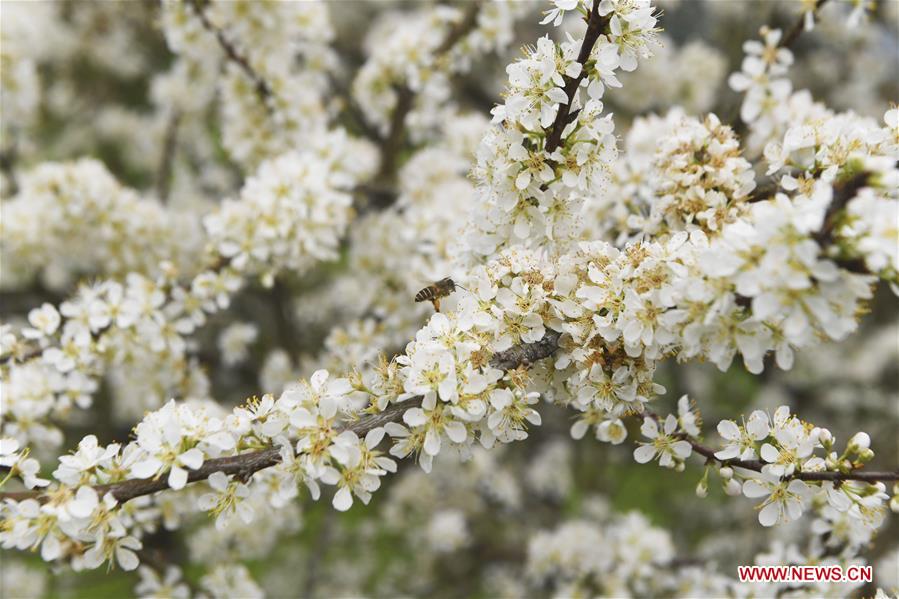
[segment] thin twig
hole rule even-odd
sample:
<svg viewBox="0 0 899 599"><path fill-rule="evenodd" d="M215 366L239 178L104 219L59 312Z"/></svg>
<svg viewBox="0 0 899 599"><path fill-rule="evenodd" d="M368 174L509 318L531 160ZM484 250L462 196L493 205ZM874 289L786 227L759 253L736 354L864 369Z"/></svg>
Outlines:
<svg viewBox="0 0 899 599"><path fill-rule="evenodd" d="M803 12L785 36L784 35L777 46L781 48L790 48L801 35L805 28L805 21L806 13ZM815 15L828 0L817 0L816 6L815 4L811 12Z"/></svg>
<svg viewBox="0 0 899 599"><path fill-rule="evenodd" d="M899 481L899 470L891 471L855 471L848 472L833 471L817 472L797 472L783 477L783 480L824 481L859 481L872 483L883 481ZM683 434L679 436L688 442L696 453L706 458L707 462L716 462L722 466L734 467L757 472L761 472L766 463L758 460L722 459L715 456L716 450L706 446L688 435ZM657 414L645 408L643 414L659 422L663 421Z"/></svg>
<svg viewBox="0 0 899 599"><path fill-rule="evenodd" d="M414 106L415 93L410 89L406 83L395 85L396 101L391 117L389 128L383 143L381 167L374 180L382 182L390 182L394 178L399 155L406 142L405 121ZM460 40L476 26L477 18L482 6L482 0L477 0L469 4L461 19L447 32L446 36L433 52L433 60L438 60L451 50Z"/></svg>
<svg viewBox="0 0 899 599"><path fill-rule="evenodd" d="M9 189L8 196L14 196L18 191L19 187L15 170L15 166L18 156L17 149L14 143L0 151L0 171L5 176Z"/></svg>
<svg viewBox="0 0 899 599"><path fill-rule="evenodd" d="M273 108L270 102L273 96L271 86L252 66L247 58L228 40L223 31L215 26L209 19L206 13L203 0L187 0L187 4L193 9L205 29L214 35L228 59L237 65L253 83L257 94L267 110L271 111Z"/></svg>
<svg viewBox="0 0 899 599"><path fill-rule="evenodd" d="M168 120L165 132L159 166L157 170L157 178L156 185L157 197L162 204L166 204L170 193L172 172L173 168L174 158L176 152L178 131L181 117L180 113L177 109L173 108Z"/></svg>

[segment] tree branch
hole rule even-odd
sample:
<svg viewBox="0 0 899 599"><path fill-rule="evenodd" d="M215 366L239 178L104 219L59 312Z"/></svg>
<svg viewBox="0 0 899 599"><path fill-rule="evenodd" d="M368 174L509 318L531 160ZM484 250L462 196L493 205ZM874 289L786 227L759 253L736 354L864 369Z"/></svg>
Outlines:
<svg viewBox="0 0 899 599"><path fill-rule="evenodd" d="M497 352L490 361L491 366L503 370L510 370L520 366L528 366L542 359L550 356L557 351L561 333L553 330L548 330L540 341L532 343L518 345L501 352Z"/></svg>
<svg viewBox="0 0 899 599"><path fill-rule="evenodd" d="M872 483L882 481L899 481L899 470L895 471L853 471L848 473L835 471L815 472L796 472L783 478L783 480L826 481L860 481ZM701 444L688 436L683 437L688 441L696 452L708 460L717 462L723 466L735 467L760 472L766 463L756 460L740 460L736 459L724 460L715 457L715 450Z"/></svg>
<svg viewBox="0 0 899 599"><path fill-rule="evenodd" d="M548 132L545 149L547 153L551 153L561 145L563 131L569 122L569 112L577 90L585 76L586 69L585 67L593 48L599 37L603 33L610 22L610 18L600 16L598 12L599 0L594 1L589 17L587 30L579 52L577 60L582 66L580 74L574 78L566 76L564 90L568 99L567 103L560 105L555 119Z"/></svg>
<svg viewBox="0 0 899 599"><path fill-rule="evenodd" d="M205 11L205 0L186 0L187 4L193 9L205 29L214 35L220 46L225 53L228 59L238 66L253 83L256 92L266 109L271 111L272 107L269 101L273 96L273 91L268 83L251 65L246 57L228 40L223 31L215 26L209 19Z"/></svg>
<svg viewBox="0 0 899 599"><path fill-rule="evenodd" d="M374 180L382 182L391 180L395 175L397 159L404 145L405 137L405 121L414 106L415 93L405 83L394 86L397 99L391 118L390 126L383 143L381 166ZM482 0L470 2L460 21L447 32L446 36L433 52L433 59L438 59L450 51L477 23L477 17L482 5Z"/></svg>
<svg viewBox="0 0 899 599"><path fill-rule="evenodd" d="M796 41L804 30L805 26L805 12L803 12L788 32L782 38L778 46L781 48L790 48ZM815 15L828 0L817 0L816 4L812 10Z"/></svg>
<svg viewBox="0 0 899 599"><path fill-rule="evenodd" d="M451 28L442 42L434 51L434 56L439 57L447 53L470 31L476 26L478 14L481 9L483 0L475 0L470 2L461 20Z"/></svg>
<svg viewBox="0 0 899 599"><path fill-rule="evenodd" d="M862 471L842 472L836 471L814 472L796 472L783 478L783 480L824 481L859 481L871 483L885 481L899 481L899 469L892 471ZM740 468L757 472L761 472L766 463L759 460L721 459L715 456L715 450L702 444L688 435L680 434L681 439L688 441L695 452L706 458L706 462L716 462L723 466ZM660 424L663 420L655 413L645 408L643 415L651 418Z"/></svg>
<svg viewBox="0 0 899 599"><path fill-rule="evenodd" d="M207 479L215 472L221 472L246 481L255 473L278 464L281 460L280 447L269 447L264 449L231 456L206 460L198 470L188 471L188 482L195 482ZM491 365L502 370L508 370L550 356L557 348L559 333L550 330L540 341L530 344L523 344L495 354L491 360ZM115 483L94 486L99 497L111 492L120 504L132 499L169 489L166 471L151 479L131 479ZM350 430L362 438L370 431L391 422L399 422L407 409L420 404L420 398L391 404L382 412L366 415L344 424L340 431ZM0 492L0 500L8 499L18 501L29 499L48 500L44 491Z"/></svg>
<svg viewBox="0 0 899 599"><path fill-rule="evenodd" d="M827 209L823 226L821 230L816 234L815 239L822 247L826 246L832 241L833 233L836 223L836 215L841 210L855 197L859 190L867 186L873 174L865 170L854 175L844 182L834 185L833 190L833 194L831 202Z"/></svg>
<svg viewBox="0 0 899 599"><path fill-rule="evenodd" d="M19 188L15 170L15 166L18 156L17 149L14 142L0 151L0 171L6 178L9 189L8 196L13 196L17 193Z"/></svg>
<svg viewBox="0 0 899 599"><path fill-rule="evenodd" d="M174 107L168 119L164 136L162 152L157 173L156 189L158 199L162 204L166 204L169 196L174 158L176 149L178 132L181 116L180 112Z"/></svg>

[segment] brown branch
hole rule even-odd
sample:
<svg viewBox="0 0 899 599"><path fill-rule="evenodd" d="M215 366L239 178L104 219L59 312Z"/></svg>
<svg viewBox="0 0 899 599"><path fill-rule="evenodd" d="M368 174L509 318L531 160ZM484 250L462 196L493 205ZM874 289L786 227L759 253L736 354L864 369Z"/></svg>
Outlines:
<svg viewBox="0 0 899 599"><path fill-rule="evenodd" d="M381 166L374 180L384 182L390 182L394 177L399 154L405 144L405 121L414 106L415 93L403 82L393 87L397 97L388 131L383 143ZM482 6L482 0L477 0L470 3L459 22L449 29L446 36L433 52L433 59L439 59L447 53L468 33L477 25L477 18Z"/></svg>
<svg viewBox="0 0 899 599"><path fill-rule="evenodd" d="M595 0L589 15L587 30L579 52L577 60L582 66L580 74L573 78L564 76L565 83L564 90L568 99L568 103L560 105L555 119L548 132L545 149L547 153L551 153L561 145L563 131L569 122L569 113L576 93L586 73L586 64L591 54L593 48L599 37L606 29L610 21L610 16L603 17L598 14L599 0Z"/></svg>
<svg viewBox="0 0 899 599"><path fill-rule="evenodd" d="M846 180L833 186L833 196L831 202L826 211L822 228L812 237L824 250L833 243L833 234L839 222L840 213L859 191L870 183L873 173L866 171L862 171L855 174ZM830 259L837 263L840 267L852 272L860 274L876 274L869 271L863 259L850 257L830 256ZM775 183L770 183L755 190L746 201L751 203L770 199L780 187ZM746 307L751 303L750 298L738 296L737 303Z"/></svg>
<svg viewBox="0 0 899 599"><path fill-rule="evenodd" d="M390 126L382 146L382 159L378 174L375 179L379 181L385 181L390 180L394 177L400 152L405 144L405 121L414 104L414 92L405 85L399 85L394 88L396 95L396 103L392 112Z"/></svg>
<svg viewBox="0 0 899 599"><path fill-rule="evenodd" d="M816 234L815 239L822 247L829 245L833 240L833 234L837 221L838 213L855 197L859 190L867 186L873 174L864 170L854 175L846 181L834 185L832 200L826 211L824 223L821 230Z"/></svg>
<svg viewBox="0 0 899 599"><path fill-rule="evenodd" d="M192 8L206 30L214 35L219 45L225 53L228 59L238 66L253 83L256 92L265 108L271 112L273 108L269 101L273 96L273 92L269 84L252 66L244 55L228 40L223 31L215 26L209 19L205 11L206 0L186 0L187 4Z"/></svg>
<svg viewBox="0 0 899 599"><path fill-rule="evenodd" d="M174 107L168 119L164 137L162 151L159 164L157 171L156 190L158 199L162 204L166 204L169 196L174 158L176 151L178 131L181 117L180 112Z"/></svg>
<svg viewBox="0 0 899 599"><path fill-rule="evenodd" d="M803 12L785 36L783 36L778 46L781 48L790 48L796 41L804 30L805 16L806 12ZM822 6L828 2L828 0L818 0L812 11L815 15L820 10Z"/></svg>
<svg viewBox="0 0 899 599"><path fill-rule="evenodd" d="M248 480L254 473L278 464L281 460L280 447L269 447L261 450L230 456L206 460L199 469L188 471L188 482L195 482L207 479L214 473L221 472L241 480ZM491 361L492 366L506 370L525 364L524 360L534 361L550 355L555 351L560 334L550 330L543 339L532 344L524 344L495 354ZM151 479L131 479L120 482L95 486L94 488L101 497L111 492L120 504L132 499L168 489L167 471ZM400 421L406 410L419 404L420 398L392 404L382 412L366 415L344 425L340 430L350 430L362 437L370 431L387 423ZM42 491L0 492L0 500L21 501L27 499L47 500L48 496Z"/></svg>
<svg viewBox="0 0 899 599"><path fill-rule="evenodd" d="M899 481L899 469L892 471L857 471L846 472L836 471L814 472L795 472L782 478L782 480L825 481L839 482L844 481L859 481L871 483L885 481ZM681 439L688 441L695 452L706 458L707 463L716 462L722 466L735 467L757 472L761 472L766 463L759 460L721 459L715 456L716 450L702 444L688 435L680 434ZM661 423L662 419L656 414L648 409L644 409L644 415L649 417Z"/></svg>
<svg viewBox="0 0 899 599"><path fill-rule="evenodd" d="M439 57L447 53L468 33L476 26L478 16L482 6L482 0L475 0L470 2L461 20L451 28L442 42L434 51L434 56Z"/></svg>
<svg viewBox="0 0 899 599"><path fill-rule="evenodd" d="M536 342L514 346L504 351L495 353L490 363L494 368L502 370L510 370L520 366L528 366L542 359L550 356L557 351L561 333L548 329L543 338Z"/></svg>
<svg viewBox="0 0 899 599"><path fill-rule="evenodd" d="M795 472L791 475L784 476L782 480L825 481L860 481L872 483L882 481L899 481L899 470L894 471L858 471L844 472L836 471L814 472ZM756 460L742 460L736 459L722 460L714 456L715 450L703 445L688 436L683 437L688 441L696 452L708 460L717 462L723 466L735 467L760 472L766 463Z"/></svg>
<svg viewBox="0 0 899 599"><path fill-rule="evenodd" d="M14 196L18 191L19 187L16 175L15 166L18 156L17 148L14 142L0 151L0 171L5 176L9 189L8 196Z"/></svg>

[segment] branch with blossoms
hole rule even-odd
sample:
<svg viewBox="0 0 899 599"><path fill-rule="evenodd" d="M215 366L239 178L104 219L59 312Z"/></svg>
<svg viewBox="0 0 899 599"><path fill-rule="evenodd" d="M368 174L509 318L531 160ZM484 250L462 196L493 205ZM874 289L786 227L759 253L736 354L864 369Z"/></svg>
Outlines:
<svg viewBox="0 0 899 599"><path fill-rule="evenodd" d="M193 483L206 480L214 474L220 473L246 483L255 473L280 463L282 459L282 450L276 446L251 452L203 461L200 467L190 471L185 483ZM149 479L134 479L94 486L93 490L101 497L109 493L120 505L136 498L169 489L168 472L162 472L159 476ZM342 427L340 431L350 431L357 435L364 437L367 433L388 423L400 420L402 413L415 401L410 401L408 405L400 404L392 406L382 412L361 418ZM53 491L0 492L0 500L24 501L28 499L36 499L42 503L53 500ZM14 464L9 467L13 476L21 470Z"/></svg>
<svg viewBox="0 0 899 599"><path fill-rule="evenodd" d="M374 179L382 184L387 183L395 176L396 164L399 154L404 147L406 120L414 105L415 91L409 86L408 82L403 81L394 85L396 100L390 118L390 125L382 143L381 165L378 173ZM482 6L482 0L472 0L468 5L461 17L453 26L449 28L439 45L431 53L431 60L438 62L462 39L477 26L477 18Z"/></svg>
<svg viewBox="0 0 899 599"><path fill-rule="evenodd" d="M211 22L206 11L206 6L209 0L184 0L208 32L212 34L228 59L230 61L243 71L253 84L260 101L268 111L272 111L271 101L273 94L271 86L262 75L255 70L246 56L228 39L223 31Z"/></svg>
<svg viewBox="0 0 899 599"><path fill-rule="evenodd" d="M760 410L754 411L742 426L730 420L722 420L716 429L727 443L724 448L716 451L698 442L700 418L684 395L678 402L678 415L670 414L664 420L648 410L641 426L642 435L650 439L634 451L634 459L641 464L658 458L660 466L683 469L685 460L695 451L718 469L726 493L754 498L767 497L759 506L759 522L765 527L797 519L810 507L816 507L813 498L817 494L823 498L816 508L825 508L825 517L838 518L844 514L858 525L872 532L880 526L884 517L884 501L889 498L884 482L899 481L899 469L891 472L858 472L874 455L868 434L860 432L852 437L841 455L834 451L835 439L829 430L808 424L791 414L788 406L779 407L772 417ZM697 494L703 498L708 493L708 467L697 488ZM894 511L899 505L899 499L893 497L890 504ZM824 457L813 455L818 448L824 451Z"/></svg>
<svg viewBox="0 0 899 599"><path fill-rule="evenodd" d="M694 435L699 433L699 428L692 428L692 434L682 428L678 430L678 419L672 415L665 419L647 409L644 417L655 423L648 426L649 437L668 443L672 439L688 443L692 451L705 458L707 464L715 463L720 467L736 468L757 472L767 472L766 468L771 466L768 461L730 457L730 450L716 450L701 443ZM873 483L891 481L899 481L899 468L892 471L863 471L859 469L864 466L858 462L847 461L845 458L832 464L834 469L805 471L798 469L780 475L783 481L797 480L810 481L856 481ZM849 446L856 449L856 453L864 453L867 460L874 456L868 449L870 440L864 433L860 433L850 441ZM727 439L737 438L740 433L734 429L731 421L723 421L719 427L719 432ZM694 422L689 409L681 399L679 418ZM832 435L825 429L817 429L819 437L828 441L827 450L832 443ZM680 445L673 451L679 457L685 457L686 446ZM761 440L767 436L757 430L754 434ZM660 425L664 430L665 438L660 435ZM823 466L823 462L814 462L815 467ZM758 412L755 418L761 418ZM740 451L741 455L745 455L745 451Z"/></svg>
<svg viewBox="0 0 899 599"><path fill-rule="evenodd" d="M587 73L586 64L590 58L594 47L600 36L604 34L613 16L611 12L605 12L602 16L599 10L600 0L594 0L591 8L585 19L587 23L587 29L575 62L580 65L575 75L570 75L566 72L563 76L562 92L564 93L566 100L560 103L553 124L548 128L545 147L548 153L552 153L562 142L564 129L571 123L570 114L575 94L578 90Z"/></svg>
<svg viewBox="0 0 899 599"><path fill-rule="evenodd" d="M267 286L286 268L299 274L318 260L333 258L335 246L353 214L343 192L358 180L372 178L374 158L358 142L337 131L314 135L308 156L318 154L309 164L318 181L305 188L296 177L290 182L283 178L302 156L292 151L262 163L245 187L238 202L225 202L225 207L203 218L209 236L203 268L182 279L173 264L163 261L160 276L143 278L132 272L124 287L118 281L109 281L79 292L79 296L56 307L47 305L28 314L32 324L25 342L5 332L0 365L29 364L22 372L48 368L65 374L75 369L92 375L86 391L61 389L59 396L76 395L78 405L89 405L95 379L106 367L106 347L117 345L123 337L137 350L143 341L132 336L146 326L156 352L166 348L170 353L169 364L186 372L181 380L192 380L186 370L194 363L185 351L186 337L205 324L208 315L227 308L233 295L244 285L244 275L259 276ZM32 175L33 183L22 192L22 200L13 202L11 221L15 221L15 209L31 210L36 189L64 190L73 180L84 187L82 197L124 195L99 164L84 162L74 166L54 165ZM435 43L445 70L472 53L485 50L477 26L495 27L497 6L485 10L493 20L481 24L479 3L458 14L442 40ZM48 210L59 204L68 206L79 221L109 220L107 210L74 205L61 190L48 200ZM177 2L164 2L164 17L183 27L193 19L179 17L177 11L187 6ZM40 420L55 412L63 412L71 401L59 400L59 408L50 404ZM273 198L282 183L295 190L290 196ZM4 422L4 429L15 426L17 412L14 392L12 418ZM274 239L262 222L279 222L278 233ZM316 208L308 213L302 206L307 193L319 195L307 204ZM181 47L185 42L172 42L175 49L187 55L197 50ZM121 244L109 244L127 249L132 237L124 235ZM122 213L129 213L134 202L121 202ZM521 12L520 7L509 7L509 18ZM105 191L91 178L97 178L112 189ZM331 181L342 180L337 195ZM205 2L197 7L204 12L213 5ZM125 253L153 258L139 250ZM216 9L231 9L230 5L215 4ZM306 173L306 166L297 167L297 172ZM27 435L16 431L22 440ZM154 372L167 370L157 366Z"/></svg>
<svg viewBox="0 0 899 599"><path fill-rule="evenodd" d="M283 447L270 447L250 452L202 461L202 465L187 473L186 484L206 480L215 473L222 473L244 483L248 482L255 473L280 463L284 455ZM494 354L489 362L493 367L503 371L512 370L521 366L527 367L553 354L558 348L558 333L550 332L538 342L522 344ZM388 406L382 412L371 408L368 413L335 428L335 435L347 431L363 438L373 430L401 421L405 412L421 404L422 398L418 397ZM162 491L170 487L169 472L161 472L152 479L133 479L93 486L93 490L100 497L110 494L120 504L142 496ZM2 466L10 471L7 477L27 475L34 476L33 460L29 462L26 453L16 454L18 447L12 444L3 449ZM0 492L0 500L22 501L35 498L42 503L53 500L60 492L51 491Z"/></svg>
<svg viewBox="0 0 899 599"><path fill-rule="evenodd" d="M818 12L829 0L814 0L813 4L803 12L794 24L783 37L779 43L780 48L790 48L799 38L802 32L811 30L814 25L814 20Z"/></svg>

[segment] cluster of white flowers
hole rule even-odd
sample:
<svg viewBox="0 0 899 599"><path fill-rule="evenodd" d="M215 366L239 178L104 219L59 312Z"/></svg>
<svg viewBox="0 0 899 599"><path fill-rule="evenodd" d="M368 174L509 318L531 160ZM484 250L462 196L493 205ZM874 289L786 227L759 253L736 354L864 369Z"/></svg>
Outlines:
<svg viewBox="0 0 899 599"><path fill-rule="evenodd" d="M796 597L844 596L861 586L862 582L827 580L811 582L743 582L715 571L716 557L712 555L696 560L684 559L676 552L668 531L651 525L647 519L637 512L612 516L603 510L589 519L569 520L552 530L535 533L529 540L526 575L539 589L551 588L554 596L578 596L588 593L619 596L656 596L674 593L678 596L738 596L748 592L756 596L773 596L787 589ZM842 545L847 539L841 532L824 543L815 540L838 529L820 526L816 520L813 539L807 551L778 541L756 555L752 562L758 566L803 565L814 563L823 566L863 566L865 562L856 556L859 544ZM887 589L894 582L885 578ZM887 595L879 589L878 597Z"/></svg>
<svg viewBox="0 0 899 599"><path fill-rule="evenodd" d="M65 418L73 406L87 409L98 386L97 378L111 365L121 366L125 371L144 372L139 378L150 387L161 385L155 394L143 400L162 402L160 395L188 380L173 380L179 361L184 362L186 345L182 335L184 331L165 317L165 279L152 280L131 272L123 283L112 281L81 287L76 295L61 304L59 309L47 303L29 313L29 328L23 329L21 341L6 324L4 344L2 426L3 435L15 437L22 443L55 446L61 444L62 436L55 423ZM140 404L138 415L145 408Z"/></svg>
<svg viewBox="0 0 899 599"><path fill-rule="evenodd" d="M868 541L884 519L888 497L885 484L879 482L874 484L847 482L837 485L830 481L806 481L796 478L796 474L828 471L849 473L874 457L868 434L860 432L852 437L841 454L836 453L834 435L827 429L813 426L792 415L788 406L780 406L770 418L766 412L757 409L741 426L729 419L718 423L718 432L727 444L714 456L723 463L732 460L761 460L763 466L759 472L727 466L719 468L727 494L742 494L751 498L766 497L759 507L758 520L764 527L798 519L805 510L817 505L823 519L815 526L825 533L839 521L840 527L833 542L846 541L857 547ZM816 450L823 450L823 455L815 455Z"/></svg>
<svg viewBox="0 0 899 599"><path fill-rule="evenodd" d="M447 275L463 276L464 272L455 262L468 212L475 206L474 185L466 178L475 146L489 124L482 116L460 114L446 119L444 143L431 145L412 155L399 171L399 195L389 208L367 212L355 222L349 235L348 269L318 295L303 298L298 304L298 320L306 326L313 326L324 319L335 324L324 341L325 354L304 369L308 372L317 368L344 371L354 368L364 369L376 363L378 352L396 353L422 325L431 309L430 304L411 304L410 300L424 286Z"/></svg>
<svg viewBox="0 0 899 599"><path fill-rule="evenodd" d="M4 150L10 150L10 138L16 140L21 134L21 130L28 127L39 109L41 91L38 72L39 62L46 50L42 48L42 36L48 33L58 33L53 26L52 5L44 5L35 12L29 9L23 10L19 5L10 5L4 12L3 21L0 27L0 64L2 68L0 79L4 93L4 107L2 117L2 129L4 136Z"/></svg>
<svg viewBox="0 0 899 599"><path fill-rule="evenodd" d="M441 125L443 120L455 110L447 105L450 95L449 76L471 69L472 61L490 52L499 52L506 48L513 38L512 31L516 19L529 10L528 3L502 0L456 6L446 5L422 9L415 12L388 12L372 26L365 41L368 57L353 81L353 97L368 121L384 135L389 131L393 114L398 108L403 94L414 93L412 104L404 115L414 137L419 138Z"/></svg>
<svg viewBox="0 0 899 599"><path fill-rule="evenodd" d="M795 59L789 49L781 47L782 31L763 27L760 34L764 41L751 40L744 43L743 48L746 53L740 72L732 74L729 79L730 87L738 92L745 92L740 115L743 121L762 131L769 131L773 129L776 122L785 120L782 115L786 108L786 102L792 90L792 85L785 75Z"/></svg>
<svg viewBox="0 0 899 599"><path fill-rule="evenodd" d="M609 0L598 3L598 13L608 26L587 44L587 57L578 56L585 41L572 38L558 45L545 36L519 60L508 66L509 81L505 103L493 109L494 127L481 143L475 175L479 184L480 202L466 241L475 258L491 255L513 244L565 249L566 241L576 238L579 230L578 215L585 197L591 197L606 179L606 171L617 155L611 115L604 116L602 98L606 86L621 86L614 72L619 69L632 70L637 67L637 54L648 56L648 44L654 39L656 18L649 0L634 2L613 2ZM586 89L586 100L582 99L581 88Z"/></svg>
<svg viewBox="0 0 899 599"><path fill-rule="evenodd" d="M870 272L894 283L899 282L899 253L895 223L899 213L899 168L899 109L893 108L884 113L882 128L874 120L857 116L853 113L831 114L821 121L816 114L807 116L786 131L782 141L771 141L765 148L769 175L780 175L780 186L788 190L807 190L816 179L845 186L855 185L853 177L864 177L858 189L849 188L855 194L842 199L846 204L845 214L829 214L829 220L822 224L825 233L835 238L829 257L848 259L861 258ZM812 223L823 218L819 209L810 212L809 218Z"/></svg>
<svg viewBox="0 0 899 599"><path fill-rule="evenodd" d="M703 121L684 117L661 139L652 161L652 177L657 183L645 209L649 215L634 214L629 220L629 226L645 235L660 236L669 231L689 230L698 227L711 236L720 231L724 224L735 220L742 212L739 205L756 186L751 163L741 156L739 143L731 129L721 123L717 116L711 114Z"/></svg>
<svg viewBox="0 0 899 599"><path fill-rule="evenodd" d="M37 278L50 289L66 289L78 276L93 275L118 277L131 272L155 276L160 274L160 263L166 260L184 269L191 266L190 258L202 250L202 234L197 216L168 210L152 199L143 199L135 192L122 186L100 162L89 158L69 163L44 163L22 176L18 195L3 204L2 227L3 286L21 287Z"/></svg>
<svg viewBox="0 0 899 599"><path fill-rule="evenodd" d="M339 240L351 216L352 197L340 188L341 178L336 175L334 167L311 152L292 152L261 164L256 174L245 182L238 200L226 200L220 210L209 215L204 221L210 242L218 255L227 260L235 270L259 276L270 283L276 273L284 269L301 272L317 261L335 258Z"/></svg>
<svg viewBox="0 0 899 599"><path fill-rule="evenodd" d="M205 396L202 372L190 365L187 337L206 322L207 315L227 308L231 297L243 284L244 276L257 276L270 283L282 269L303 270L319 260L335 258L338 243L351 215L351 197L340 189L355 179L336 162L309 152L293 152L261 165L258 172L246 182L239 200L229 201L205 218L209 246L206 266L185 283L178 283L179 269L170 262L159 263L160 276L148 277L132 271L121 284L113 279L80 288L76 295L57 308L47 305L28 314L31 326L22 333L42 350L37 356L9 330L4 330L3 354L8 360L3 366L3 433L24 442L41 440L57 446L62 439L48 420L64 416L73 403L86 408L97 385L96 378L114 365L113 384L130 386L131 407L118 406L129 419L158 406L170 396ZM88 180L92 185L110 183L108 176ZM136 393L133 381L141 381L147 393ZM366 169L364 161L355 165L356 170ZM49 187L64 183L50 178ZM84 163L95 170L96 163Z"/></svg>
<svg viewBox="0 0 899 599"><path fill-rule="evenodd" d="M162 4L162 27L171 50L187 61L191 70L217 72L220 61L228 59L227 68L218 85L224 146L235 161L252 168L262 161L303 145L306 135L325 133L329 115L324 96L329 86L327 74L337 60L328 44L334 36L325 2L278 2L267 4L263 10L256 10L252 3L223 1L167 0ZM231 53L238 55L245 65L236 64ZM221 46L219 37L229 45L230 52ZM243 68L252 69L253 76L249 75Z"/></svg>
<svg viewBox="0 0 899 599"><path fill-rule="evenodd" d="M671 564L676 555L674 545L668 532L651 525L645 517L636 511L599 521L594 519L570 520L551 531L542 531L530 537L525 572L530 580L539 588L551 588L554 596L600 595L605 596L658 596L674 592L686 595L723 595L727 588L725 578L706 568L696 566L678 567Z"/></svg>

